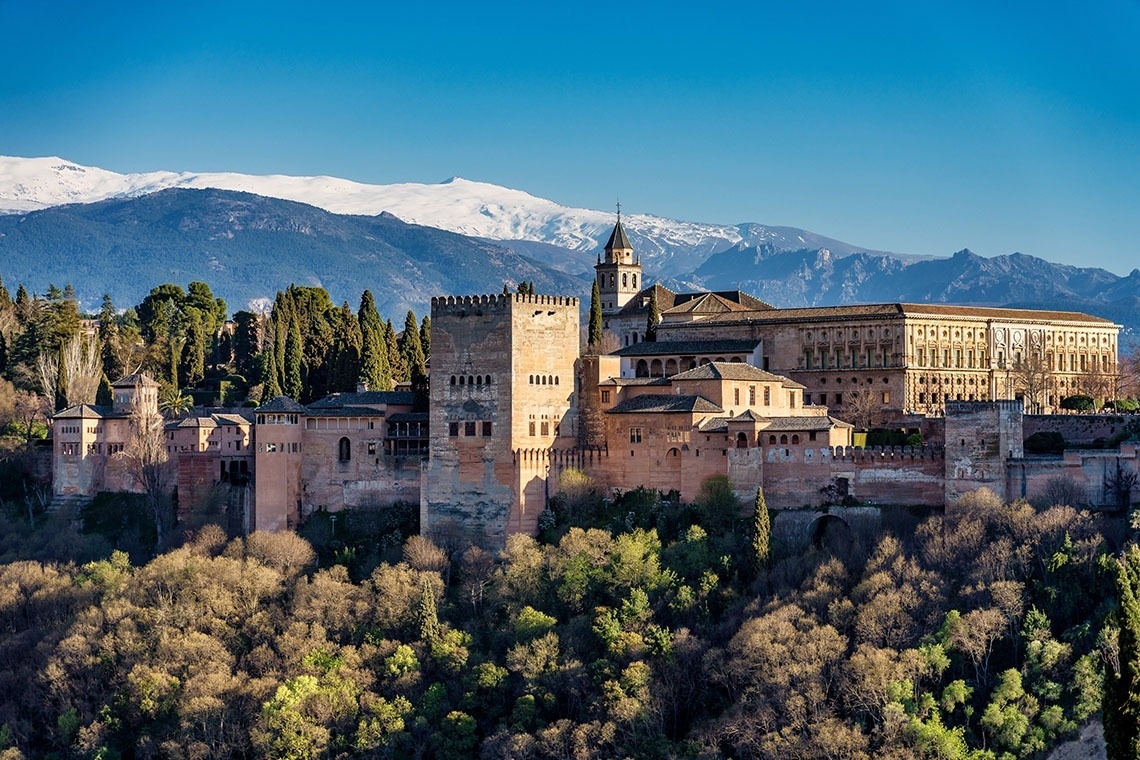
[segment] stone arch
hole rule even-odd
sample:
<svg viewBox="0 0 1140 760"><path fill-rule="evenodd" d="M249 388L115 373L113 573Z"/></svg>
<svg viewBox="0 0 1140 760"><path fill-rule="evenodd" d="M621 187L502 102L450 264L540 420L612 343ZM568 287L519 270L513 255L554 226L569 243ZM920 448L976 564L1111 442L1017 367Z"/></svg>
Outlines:
<svg viewBox="0 0 1140 760"><path fill-rule="evenodd" d="M653 359L650 365L650 376L659 377L663 375L663 366L660 359Z"/></svg>
<svg viewBox="0 0 1140 760"><path fill-rule="evenodd" d="M645 359L640 359L637 363L635 371L635 376L640 377L649 377L649 366Z"/></svg>
<svg viewBox="0 0 1140 760"><path fill-rule="evenodd" d="M820 549L836 549L849 547L854 539L854 534L850 525L844 518L834 514L824 514L813 520L807 527L807 535L813 548Z"/></svg>
<svg viewBox="0 0 1140 760"><path fill-rule="evenodd" d="M791 438L791 443L794 445L801 443L798 434L793 434Z"/></svg>
<svg viewBox="0 0 1140 760"><path fill-rule="evenodd" d="M675 359L670 358L665 361L664 367L664 371L666 375L671 375L677 373L677 363Z"/></svg>
<svg viewBox="0 0 1140 760"><path fill-rule="evenodd" d="M340 437L338 444L338 460L341 462L348 462L351 458L351 441L346 437Z"/></svg>
<svg viewBox="0 0 1140 760"><path fill-rule="evenodd" d="M744 432L739 432L736 437L736 448L748 448L748 435Z"/></svg>
<svg viewBox="0 0 1140 760"><path fill-rule="evenodd" d="M786 445L788 442L788 436L785 434L781 434L779 441L780 445Z"/></svg>

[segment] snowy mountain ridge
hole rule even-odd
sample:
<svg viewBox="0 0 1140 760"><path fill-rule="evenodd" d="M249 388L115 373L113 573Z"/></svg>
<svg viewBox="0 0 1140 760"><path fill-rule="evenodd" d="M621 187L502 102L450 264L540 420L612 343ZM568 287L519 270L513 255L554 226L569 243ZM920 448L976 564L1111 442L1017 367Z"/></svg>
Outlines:
<svg viewBox="0 0 1140 760"><path fill-rule="evenodd" d="M124 175L94 167L87 167L57 157L23 158L0 156L0 213L22 213L62 205L141 196L169 188L218 189L240 191L308 204L336 214L375 215L385 211L407 222L495 240L528 240L552 244L575 251L592 251L608 236L614 221L614 213L567 207L522 191L456 177L437 184L406 183L383 185L365 184L328 176L308 177L160 171ZM749 224L745 235L737 226L678 221L645 214L623 215L628 232L646 245L642 253L672 258L673 249L700 250L705 255L743 241L757 244L772 236L762 226Z"/></svg>

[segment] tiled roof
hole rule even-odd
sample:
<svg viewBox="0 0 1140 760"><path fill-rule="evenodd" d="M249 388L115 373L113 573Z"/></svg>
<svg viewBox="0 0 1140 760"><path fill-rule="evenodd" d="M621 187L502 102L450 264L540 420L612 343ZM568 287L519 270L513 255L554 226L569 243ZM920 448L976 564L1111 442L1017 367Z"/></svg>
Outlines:
<svg viewBox="0 0 1140 760"><path fill-rule="evenodd" d="M764 371L748 364L737 362L712 362L678 374L671 376L670 380L674 382L678 381L719 379L730 380L750 380L758 382L780 383L785 388L803 388L806 387L785 377Z"/></svg>
<svg viewBox="0 0 1140 760"><path fill-rule="evenodd" d="M659 310L663 314L694 313L720 313L726 310L732 311L751 310L771 310L775 308L769 304L741 291L704 291L676 293L658 283L640 291L619 310L618 315L625 317L644 315L648 314L648 305L651 294L655 291ZM715 299L709 300L709 295Z"/></svg>
<svg viewBox="0 0 1140 760"><path fill-rule="evenodd" d="M314 407L310 406L307 412L308 415L314 417L385 417L386 413L385 410L369 406Z"/></svg>
<svg viewBox="0 0 1140 760"><path fill-rule="evenodd" d="M145 373L133 373L127 375L112 383L112 387L116 388L125 387L158 387L158 383Z"/></svg>
<svg viewBox="0 0 1140 760"><path fill-rule="evenodd" d="M819 431L828 430L833 427L842 428L852 428L850 424L828 416L792 416L790 417L778 417L766 418L768 425L763 428L763 432Z"/></svg>
<svg viewBox="0 0 1140 760"><path fill-rule="evenodd" d="M1074 322L1112 326L1112 321L1078 312L1022 309L941 304L885 303L881 304L858 304L838 306L762 309L728 313L711 316L700 323L721 322L778 323L811 320L843 320L853 318L881 318L885 319L909 316L925 316L996 319L1031 321ZM668 324L668 329L685 329L687 324Z"/></svg>
<svg viewBox="0 0 1140 760"><path fill-rule="evenodd" d="M263 405L257 408L257 413L268 412L279 412L301 414L307 413L306 408L289 397L280 395Z"/></svg>
<svg viewBox="0 0 1140 760"><path fill-rule="evenodd" d="M427 422L429 419L429 413L423 413L403 412L392 414L387 417L387 422Z"/></svg>
<svg viewBox="0 0 1140 760"><path fill-rule="evenodd" d="M249 424L253 421L244 415L240 414L226 413L220 413L211 415L218 425L245 425Z"/></svg>
<svg viewBox="0 0 1140 760"><path fill-rule="evenodd" d="M69 407L54 414L52 419L93 419L111 417L115 416L122 417L128 416L126 413L115 414L110 406L98 405L80 404Z"/></svg>
<svg viewBox="0 0 1140 760"><path fill-rule="evenodd" d="M412 405L415 401L415 393L408 391L364 391L362 392L348 392L334 393L324 397L308 405L308 409L313 410L354 406L387 405Z"/></svg>
<svg viewBox="0 0 1140 760"><path fill-rule="evenodd" d="M724 412L720 407L702 396L695 395L646 394L621 401L606 412L611 414L632 413L683 413Z"/></svg>
<svg viewBox="0 0 1140 760"><path fill-rule="evenodd" d="M710 340L642 342L613 351L610 355L636 357L676 355L680 356L723 353L750 353L761 343L756 339L725 339L723 340Z"/></svg>
<svg viewBox="0 0 1140 760"><path fill-rule="evenodd" d="M713 417L705 420L698 425L698 429L702 432L706 433L727 432L727 425L731 418L725 417Z"/></svg>
<svg viewBox="0 0 1140 760"><path fill-rule="evenodd" d="M671 384L668 377L611 377L598 383L601 386L646 386L667 385Z"/></svg>
<svg viewBox="0 0 1140 760"><path fill-rule="evenodd" d="M608 241L605 246L605 250L624 249L632 249L630 242L622 224L619 218L614 228Z"/></svg>

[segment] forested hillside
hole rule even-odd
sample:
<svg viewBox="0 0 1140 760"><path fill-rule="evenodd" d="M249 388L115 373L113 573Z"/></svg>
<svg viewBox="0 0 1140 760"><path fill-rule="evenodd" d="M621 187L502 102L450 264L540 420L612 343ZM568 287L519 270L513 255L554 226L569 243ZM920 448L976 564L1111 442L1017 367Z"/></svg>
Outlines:
<svg viewBox="0 0 1140 760"><path fill-rule="evenodd" d="M767 511L741 510L723 482L709 481L694 505L678 505L642 488L602 503L587 479L567 479L539 539L516 534L497 555L469 546L460 527L402 541L387 528L345 531L358 518L316 519L298 534L256 534L229 542L218 527L201 528L181 547L142 564L120 553L80 565L50 557L76 548L64 527L48 542L8 511L1 548L38 556L0 566L0 654L7 666L0 680L0 737L7 757L483 757L998 758L1036 757L1100 711L1107 678L1110 734L1130 742L1128 700L1136 700L1136 588L1140 581L1140 553L1133 547L1123 564L1111 557L1125 537L1124 524L1060 506L1003 505L984 491L918 523L895 519L881 535L833 534L805 553L767 544ZM1125 606L1116 607L1118 579Z"/></svg>

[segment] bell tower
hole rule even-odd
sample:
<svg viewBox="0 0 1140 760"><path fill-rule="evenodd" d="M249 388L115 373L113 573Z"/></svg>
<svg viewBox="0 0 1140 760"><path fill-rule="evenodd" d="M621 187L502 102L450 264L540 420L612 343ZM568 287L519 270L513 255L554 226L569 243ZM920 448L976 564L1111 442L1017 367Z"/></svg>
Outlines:
<svg viewBox="0 0 1140 760"><path fill-rule="evenodd" d="M639 258L635 259L633 249L621 221L619 203L617 208L618 214L615 226L604 249L604 260L600 258L595 266L603 314L616 313L642 289L642 269Z"/></svg>

